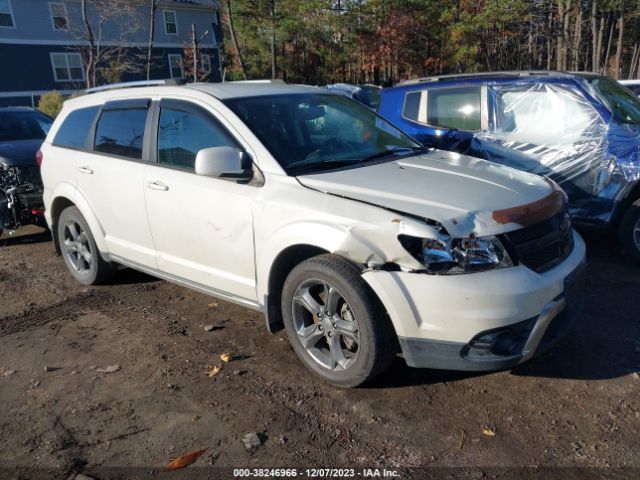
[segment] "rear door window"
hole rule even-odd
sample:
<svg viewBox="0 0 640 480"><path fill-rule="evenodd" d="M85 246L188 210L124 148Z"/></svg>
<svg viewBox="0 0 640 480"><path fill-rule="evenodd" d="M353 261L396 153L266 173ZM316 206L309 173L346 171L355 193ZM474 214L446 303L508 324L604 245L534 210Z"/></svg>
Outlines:
<svg viewBox="0 0 640 480"><path fill-rule="evenodd" d="M427 106L426 110L427 114L426 123L430 125L469 131L476 131L481 129L481 86L470 86L472 87L448 88L434 88L427 90Z"/></svg>
<svg viewBox="0 0 640 480"><path fill-rule="evenodd" d="M98 152L139 160L142 159L142 152L145 129L145 125L147 118L147 108L128 108L124 109L107 109L102 112L96 128L94 150Z"/></svg>
<svg viewBox="0 0 640 480"><path fill-rule="evenodd" d="M57 146L80 149L85 147L87 141L87 137L99 108L96 106L94 107L82 108L71 112L64 120L53 140L53 144Z"/></svg>

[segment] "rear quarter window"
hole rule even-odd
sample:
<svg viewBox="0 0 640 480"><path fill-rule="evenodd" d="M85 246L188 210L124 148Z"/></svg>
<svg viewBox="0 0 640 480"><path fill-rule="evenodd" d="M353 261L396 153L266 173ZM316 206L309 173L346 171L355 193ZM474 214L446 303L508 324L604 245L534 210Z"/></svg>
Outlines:
<svg viewBox="0 0 640 480"><path fill-rule="evenodd" d="M415 121L419 121L419 110L422 93L423 92L417 91L415 92L410 92L405 95L403 110L403 116L407 119Z"/></svg>
<svg viewBox="0 0 640 480"><path fill-rule="evenodd" d="M52 143L57 146L80 149L85 147L88 134L99 108L98 106L78 109L67 115L55 136Z"/></svg>

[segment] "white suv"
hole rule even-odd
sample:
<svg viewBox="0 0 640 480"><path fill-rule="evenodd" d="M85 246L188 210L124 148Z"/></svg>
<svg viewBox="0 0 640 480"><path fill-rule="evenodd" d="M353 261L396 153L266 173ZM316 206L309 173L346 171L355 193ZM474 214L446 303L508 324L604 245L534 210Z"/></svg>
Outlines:
<svg viewBox="0 0 640 480"><path fill-rule="evenodd" d="M263 312L270 332L284 327L295 351L307 368L333 384L355 387L383 371L400 352L409 366L464 370L506 369L531 357L558 339L579 310L585 251L583 240L572 230L565 209L565 195L548 180L485 161L447 152L427 150L370 110L347 97L312 87L240 82L110 89L67 100L40 151L46 213L58 249L74 277L86 285L106 281L121 264Z"/></svg>

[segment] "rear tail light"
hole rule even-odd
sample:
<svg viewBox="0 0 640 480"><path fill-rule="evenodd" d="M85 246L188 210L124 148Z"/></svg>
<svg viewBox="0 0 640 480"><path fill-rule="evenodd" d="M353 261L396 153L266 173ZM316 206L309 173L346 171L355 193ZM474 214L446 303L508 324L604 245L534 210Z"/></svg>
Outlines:
<svg viewBox="0 0 640 480"><path fill-rule="evenodd" d="M44 213L44 209L42 208L35 208L31 209L31 214L34 215L43 215Z"/></svg>
<svg viewBox="0 0 640 480"><path fill-rule="evenodd" d="M42 166L43 158L43 154L41 150L38 150L35 157L37 162L38 166Z"/></svg>

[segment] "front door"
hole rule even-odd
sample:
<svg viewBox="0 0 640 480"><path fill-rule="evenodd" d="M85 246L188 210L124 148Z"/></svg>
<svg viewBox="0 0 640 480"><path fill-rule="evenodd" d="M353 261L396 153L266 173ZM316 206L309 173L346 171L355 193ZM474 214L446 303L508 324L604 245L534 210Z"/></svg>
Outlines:
<svg viewBox="0 0 640 480"><path fill-rule="evenodd" d="M252 209L253 198L260 192L257 187L233 181L195 175L195 160L198 150L218 146L239 147L232 135L205 109L185 101L161 100L156 116L157 136L155 155L157 163L147 165L144 173L145 195L149 222L157 252L157 266L162 271L206 288L256 302L256 294Z"/></svg>

